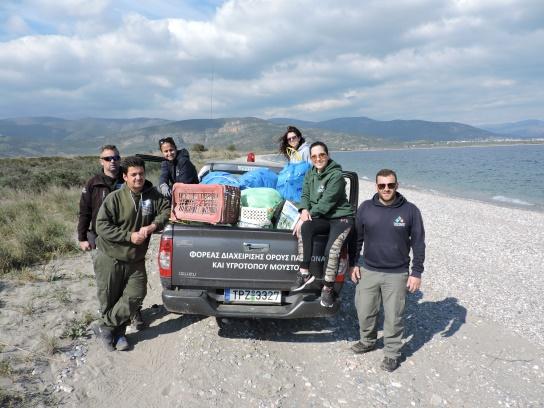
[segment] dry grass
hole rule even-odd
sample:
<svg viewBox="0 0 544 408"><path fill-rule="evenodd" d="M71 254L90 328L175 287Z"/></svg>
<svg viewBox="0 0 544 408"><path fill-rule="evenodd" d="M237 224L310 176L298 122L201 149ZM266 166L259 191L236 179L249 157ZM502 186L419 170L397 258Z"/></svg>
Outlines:
<svg viewBox="0 0 544 408"><path fill-rule="evenodd" d="M50 335L45 332L40 333L40 338L39 349L46 355L53 355L59 351L60 345L60 339L53 335Z"/></svg>

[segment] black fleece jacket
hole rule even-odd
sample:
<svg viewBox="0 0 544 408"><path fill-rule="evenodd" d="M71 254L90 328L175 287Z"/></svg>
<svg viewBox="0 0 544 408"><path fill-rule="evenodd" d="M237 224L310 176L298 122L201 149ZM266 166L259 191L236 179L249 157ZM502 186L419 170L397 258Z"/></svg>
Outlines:
<svg viewBox="0 0 544 408"><path fill-rule="evenodd" d="M410 247L413 252L411 276L420 277L424 270L425 248L425 232L421 213L415 205L407 201L398 191L394 202L390 205L386 206L381 203L377 192L371 200L364 201L358 208L355 225L355 233L352 237L350 248L350 267L358 264L366 269L381 272L401 273L409 271L410 257ZM364 243L364 249L361 260L359 260L361 249Z"/></svg>
<svg viewBox="0 0 544 408"><path fill-rule="evenodd" d="M79 241L87 241L87 230L95 231L96 217L100 207L106 196L113 191L121 187L124 182L122 175L122 169L119 169L117 178L113 179L106 175L102 172L89 179L82 190L80 199L77 232Z"/></svg>
<svg viewBox="0 0 544 408"><path fill-rule="evenodd" d="M171 186L175 183L179 182L189 184L198 184L198 177L196 169L194 165L190 160L189 152L185 149L181 149L177 151L175 159L171 161L165 160L161 163L161 171L159 179L159 185L165 183Z"/></svg>

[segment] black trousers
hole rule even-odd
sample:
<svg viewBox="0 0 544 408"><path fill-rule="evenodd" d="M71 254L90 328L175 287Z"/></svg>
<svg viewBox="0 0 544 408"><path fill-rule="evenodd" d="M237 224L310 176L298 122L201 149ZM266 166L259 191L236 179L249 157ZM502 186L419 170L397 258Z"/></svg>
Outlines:
<svg viewBox="0 0 544 408"><path fill-rule="evenodd" d="M325 262L324 266L325 272L325 282L333 283L335 281L338 268L338 262L342 246L347 238L354 224L354 220L352 217L329 219L315 218L310 221L306 221L302 224L298 247L299 251L299 255L302 255L302 260L299 267L303 269L308 269L311 261L314 237L319 234L328 234L328 240L325 249Z"/></svg>

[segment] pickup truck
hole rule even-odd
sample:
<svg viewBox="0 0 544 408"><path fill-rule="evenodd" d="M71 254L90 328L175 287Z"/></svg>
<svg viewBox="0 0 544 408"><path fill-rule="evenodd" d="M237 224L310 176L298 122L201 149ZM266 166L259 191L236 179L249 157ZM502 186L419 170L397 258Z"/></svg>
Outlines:
<svg viewBox="0 0 544 408"><path fill-rule="evenodd" d="M339 300L331 309L320 306L320 293L323 282L324 249L327 236L317 236L314 241L313 258L309 269L317 279L301 292L290 292L290 287L294 285L298 268L297 241L291 230L248 228L227 225L195 224L170 222L162 233L158 258L163 302L166 309L174 313L206 315L215 317L272 318L284 319L331 316L339 309ZM282 167L253 163L242 163L227 162L206 164L199 173L200 179L211 171L227 171L235 176L259 167L266 167L276 172L280 171ZM345 171L346 193L355 210L358 200L358 178L356 173ZM348 267L347 250L346 245L342 252L335 287L336 293L340 293Z"/></svg>

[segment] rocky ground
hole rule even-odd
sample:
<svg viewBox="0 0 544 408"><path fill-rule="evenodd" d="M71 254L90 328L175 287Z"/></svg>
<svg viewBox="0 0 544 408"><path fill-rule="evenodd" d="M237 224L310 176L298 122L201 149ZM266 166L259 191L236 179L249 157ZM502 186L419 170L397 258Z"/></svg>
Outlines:
<svg viewBox="0 0 544 408"><path fill-rule="evenodd" d="M544 407L544 343L542 339L542 303L534 299L535 293L542 293L540 254L543 248L544 215L410 191L405 194L421 207L426 222L428 253L422 291L409 297L404 351L406 359L395 373L384 373L379 367L383 355L380 343L378 350L363 356L355 356L348 347L358 339L358 325L353 303L354 285L345 284L340 311L334 318L306 320L238 320L168 314L162 307L156 259L156 236L148 260L149 286L143 313L150 327L128 336L133 346L129 352L105 352L84 325L97 310L90 254L84 254L27 271L27 279L20 283L13 279L0 281L1 406L162 407L196 406L289 407ZM361 194L364 198L371 193L371 185L363 184ZM496 231L508 229L508 239ZM533 227L531 237L527 235L528 224ZM42 281L29 282L32 276Z"/></svg>

